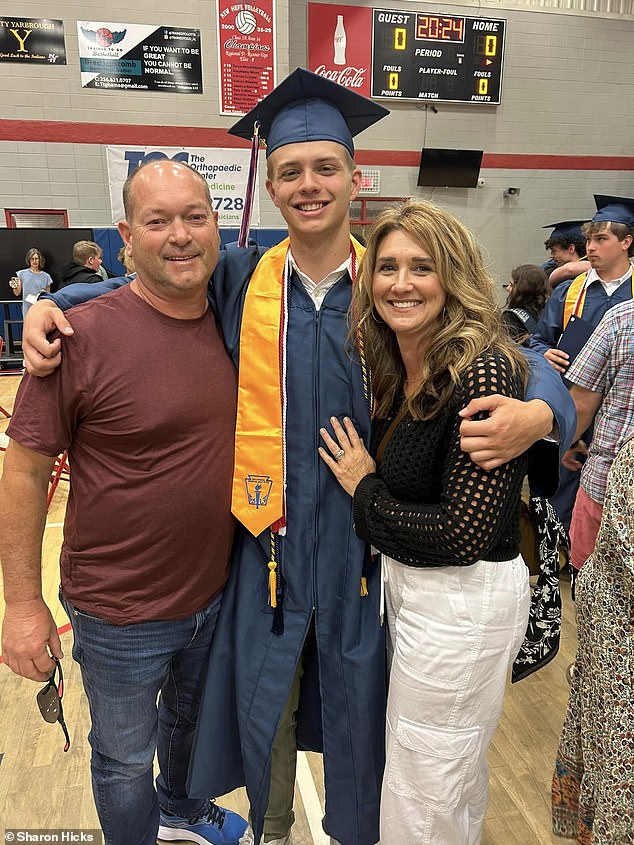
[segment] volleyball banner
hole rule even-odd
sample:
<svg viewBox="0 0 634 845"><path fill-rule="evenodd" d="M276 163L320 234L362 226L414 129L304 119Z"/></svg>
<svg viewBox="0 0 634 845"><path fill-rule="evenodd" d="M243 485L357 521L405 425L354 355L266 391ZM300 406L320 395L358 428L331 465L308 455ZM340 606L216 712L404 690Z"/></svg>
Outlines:
<svg viewBox="0 0 634 845"><path fill-rule="evenodd" d="M82 88L138 90L169 92L184 94L198 94L203 93L201 61L200 31L196 29L160 27L149 25L88 21L78 21L77 26Z"/></svg>
<svg viewBox="0 0 634 845"><path fill-rule="evenodd" d="M112 219L115 224L125 217L122 201L122 190L124 182L137 166L149 160L170 159L187 163L204 177L209 186L214 211L218 212L218 225L228 228L240 228L249 167L250 150L236 149L167 147L124 146L106 146ZM253 207L252 224L257 226L259 222L259 195L256 188Z"/></svg>
<svg viewBox="0 0 634 845"><path fill-rule="evenodd" d="M231 115L245 114L275 88L275 33L274 0L260 0L250 3L236 3L229 0L217 0L218 64L218 74L220 94L220 114Z"/></svg>

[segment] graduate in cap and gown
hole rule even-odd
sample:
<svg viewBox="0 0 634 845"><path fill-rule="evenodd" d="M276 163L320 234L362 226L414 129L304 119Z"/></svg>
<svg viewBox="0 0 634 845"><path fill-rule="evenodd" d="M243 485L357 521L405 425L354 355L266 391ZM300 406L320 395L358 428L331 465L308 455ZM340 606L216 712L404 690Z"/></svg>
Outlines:
<svg viewBox="0 0 634 845"><path fill-rule="evenodd" d="M252 841L290 842L297 748L323 751L326 794L325 830L339 842L371 845L378 841L378 814L383 767L386 690L384 629L379 622L379 571L364 543L354 533L350 502L318 456L318 430L334 415L350 415L367 439L370 432L371 399L368 374L357 345L348 341L347 315L353 280L364 249L349 236L349 205L360 188L360 170L353 164L353 136L389 113L383 107L317 75L298 68L229 132L250 139L258 120L260 137L266 138L269 194L284 216L291 237L264 254L247 288L216 285L215 292L227 347L239 350L239 389L233 509L245 530L239 533L209 667L190 772L189 794L219 795L245 783L251 807Z"/></svg>
<svg viewBox="0 0 634 845"><path fill-rule="evenodd" d="M565 263L581 259L585 254L585 238L582 232L582 227L587 220L575 220L573 221L563 221L543 226L544 229L552 229L551 234L544 243L545 248L551 252L551 257L558 267Z"/></svg>
<svg viewBox="0 0 634 845"><path fill-rule="evenodd" d="M545 248L550 251L550 260L541 266L550 276L553 272L560 268L580 261L585 255L585 241L581 229L584 221L562 221L541 227L545 229L551 228L552 232L544 244ZM564 279L555 274L552 287ZM579 270L575 275L583 271Z"/></svg>
<svg viewBox="0 0 634 845"><path fill-rule="evenodd" d="M245 783L250 803L251 841L290 843L296 748L323 751L326 800L323 827L334 840L349 845L372 845L379 840L378 816L383 768L386 691L384 632L379 615L381 588L378 566L354 531L351 502L317 454L318 432L334 416L349 416L367 443L370 435L371 398L370 383L360 338L349 340L347 316L354 281L363 250L350 236L348 206L360 188L360 172L353 163L353 136L385 115L386 110L351 91L299 68L230 131L250 138L255 120L267 143L268 191L288 225L290 239L265 253L252 279L241 308L226 307L236 292L215 286L227 346L239 349L240 378L233 511L247 530L240 533L213 645L190 772L190 794L220 795ZM560 409L564 440L574 419L565 392L544 366L547 384L532 382L533 395Z"/></svg>
<svg viewBox="0 0 634 845"><path fill-rule="evenodd" d="M576 278L558 285L552 293L529 342L531 348L543 354L552 366L563 375L573 359L569 352L578 351L605 314L611 307L632 298L632 268L628 264L623 275L616 278L605 278L611 274L611 264L602 263L603 259L597 255L592 255L593 247L588 249L589 270L580 274ZM596 232L607 233L600 236L613 242L617 259L619 254L618 244L634 232L634 199L599 195L595 195L597 211L590 222L582 225L582 233L587 240ZM579 484L579 473L561 466L559 489L550 499L563 525L569 530L572 511ZM572 341L571 347L563 336L572 318L572 323L568 334ZM589 444L591 432L582 438Z"/></svg>

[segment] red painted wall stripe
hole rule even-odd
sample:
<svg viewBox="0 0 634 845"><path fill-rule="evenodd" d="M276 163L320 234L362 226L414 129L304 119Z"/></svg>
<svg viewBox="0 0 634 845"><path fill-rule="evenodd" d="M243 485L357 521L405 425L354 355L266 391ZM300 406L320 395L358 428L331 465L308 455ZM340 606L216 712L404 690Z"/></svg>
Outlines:
<svg viewBox="0 0 634 845"><path fill-rule="evenodd" d="M155 146L185 146L239 148L248 146L247 142L227 134L226 128L183 126L155 126L124 124L102 124L55 121L0 120L0 141L8 141ZM600 156L484 153L482 167L488 169L527 170L559 170L634 171L634 156ZM370 150L359 149L355 155L359 164L369 166L419 167L420 150L408 151Z"/></svg>
<svg viewBox="0 0 634 845"><path fill-rule="evenodd" d="M522 154L484 153L481 167L488 169L523 170L568 170L627 171L634 170L634 156L582 156L560 155ZM419 167L420 159L420 151L402 151L358 150L354 158L360 165L385 166Z"/></svg>
<svg viewBox="0 0 634 845"><path fill-rule="evenodd" d="M219 128L132 125L128 124L94 124L54 121L0 120L0 141L19 141L97 144L156 146L246 147L249 143L228 135L226 129Z"/></svg>

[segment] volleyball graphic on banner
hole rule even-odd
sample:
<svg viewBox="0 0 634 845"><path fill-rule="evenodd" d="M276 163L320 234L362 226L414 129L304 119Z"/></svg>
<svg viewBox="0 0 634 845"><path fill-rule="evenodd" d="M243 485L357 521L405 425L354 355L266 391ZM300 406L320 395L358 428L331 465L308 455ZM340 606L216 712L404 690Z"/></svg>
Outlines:
<svg viewBox="0 0 634 845"><path fill-rule="evenodd" d="M238 31L242 34L251 34L257 29L257 22L255 17L251 11L247 10L242 10L236 15L235 24Z"/></svg>

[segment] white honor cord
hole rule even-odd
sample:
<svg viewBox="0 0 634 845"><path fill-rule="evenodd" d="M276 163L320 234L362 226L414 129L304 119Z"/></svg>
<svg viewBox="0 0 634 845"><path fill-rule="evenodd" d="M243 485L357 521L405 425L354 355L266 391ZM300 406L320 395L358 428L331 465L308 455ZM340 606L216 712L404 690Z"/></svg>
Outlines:
<svg viewBox="0 0 634 845"><path fill-rule="evenodd" d="M380 557L380 606L379 610L380 624L383 625L385 613L385 584L387 580L387 568L385 562L385 555L381 554ZM377 551L372 547L372 553L376 555Z"/></svg>
<svg viewBox="0 0 634 845"><path fill-rule="evenodd" d="M289 249L287 253L284 266L282 282L283 286L282 298L283 302L282 349L281 372L282 400L282 424L283 472L283 493L284 515L288 514L286 503L287 481L287 443L286 439L287 425L287 355L288 321L290 286L290 280L292 269ZM279 528L279 536L286 536L286 523Z"/></svg>

